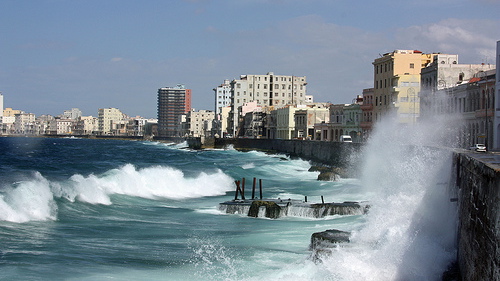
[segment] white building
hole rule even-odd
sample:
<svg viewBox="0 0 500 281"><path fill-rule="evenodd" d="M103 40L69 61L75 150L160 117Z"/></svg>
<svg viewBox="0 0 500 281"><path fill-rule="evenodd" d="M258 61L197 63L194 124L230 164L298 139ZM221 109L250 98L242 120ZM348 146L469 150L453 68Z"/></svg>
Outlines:
<svg viewBox="0 0 500 281"><path fill-rule="evenodd" d="M421 112L423 116L431 114L436 114L440 107L434 106L440 100L440 95L436 93L446 90L450 92L454 91L453 88L462 84L466 84L479 73L495 69L495 65L487 64L458 64L458 55L442 54L438 54L434 56L432 63L431 63L421 70L421 87L420 91L421 107ZM460 101L465 103L465 97Z"/></svg>
<svg viewBox="0 0 500 281"><path fill-rule="evenodd" d="M77 135L91 135L95 134L98 130L98 118L91 116L80 116L77 120L76 125L75 123L74 134Z"/></svg>
<svg viewBox="0 0 500 281"><path fill-rule="evenodd" d="M77 118L82 116L82 111L77 108L73 108L70 110L65 110L62 116L65 119L71 119L76 120Z"/></svg>
<svg viewBox="0 0 500 281"><path fill-rule="evenodd" d="M15 129L14 125L15 121L15 116L4 116L2 117L1 130L1 134L4 135L10 135L15 133Z"/></svg>
<svg viewBox="0 0 500 281"><path fill-rule="evenodd" d="M292 139L295 135L295 112L300 109L306 109L303 105L299 108L292 106L286 106L288 107L279 108L271 112L271 114L276 116L275 117L276 131L274 137L272 135L271 138L284 139Z"/></svg>
<svg viewBox="0 0 500 281"><path fill-rule="evenodd" d="M206 137L210 136L212 128L212 124L215 117L215 113L209 110L205 110L195 111L194 109L187 113L186 117L187 129L188 130L187 135L195 137Z"/></svg>
<svg viewBox="0 0 500 281"><path fill-rule="evenodd" d="M104 135L112 135L112 130L116 131L119 130L118 125L113 126L113 124L118 124L120 120L121 121L125 119L126 119L126 115L122 113L119 109L113 108L104 108L98 110L98 128L99 134Z"/></svg>
<svg viewBox="0 0 500 281"><path fill-rule="evenodd" d="M59 119L59 118L52 121L55 123L56 131L56 135L69 135L73 133L73 129L74 125L76 122L76 120L70 119Z"/></svg>
<svg viewBox="0 0 500 281"><path fill-rule="evenodd" d="M29 113L20 113L15 115L15 120L14 124L15 130L14 134L27 135L32 135L36 132L34 131L35 127L35 114Z"/></svg>
<svg viewBox="0 0 500 281"><path fill-rule="evenodd" d="M261 107L270 106L277 108L291 105L294 106L306 104L306 100L311 100L310 98L306 99L306 76L295 76L275 75L272 71L264 75L241 75L239 79L231 80L232 116L230 125L235 133L239 124L240 118L242 117L239 113L239 108L244 104L254 101Z"/></svg>
<svg viewBox="0 0 500 281"><path fill-rule="evenodd" d="M230 80L226 79L222 84L213 89L215 93L215 114L219 116L222 112L222 108L226 107L231 105L231 87Z"/></svg>
<svg viewBox="0 0 500 281"><path fill-rule="evenodd" d="M314 125L320 123L328 123L330 119L330 109L329 111L330 103L317 103L315 104L309 104L306 108L295 110L295 137L301 139L315 139L315 134Z"/></svg>

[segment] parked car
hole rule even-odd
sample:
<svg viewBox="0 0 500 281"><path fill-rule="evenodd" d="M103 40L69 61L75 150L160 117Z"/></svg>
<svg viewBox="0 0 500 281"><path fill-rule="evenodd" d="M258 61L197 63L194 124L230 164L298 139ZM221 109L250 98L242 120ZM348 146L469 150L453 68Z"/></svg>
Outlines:
<svg viewBox="0 0 500 281"><path fill-rule="evenodd" d="M341 135L340 137L340 141L343 142L352 142L352 140L351 136L347 135Z"/></svg>
<svg viewBox="0 0 500 281"><path fill-rule="evenodd" d="M468 149L475 151L480 152L486 152L486 146L483 144L476 144L472 146Z"/></svg>

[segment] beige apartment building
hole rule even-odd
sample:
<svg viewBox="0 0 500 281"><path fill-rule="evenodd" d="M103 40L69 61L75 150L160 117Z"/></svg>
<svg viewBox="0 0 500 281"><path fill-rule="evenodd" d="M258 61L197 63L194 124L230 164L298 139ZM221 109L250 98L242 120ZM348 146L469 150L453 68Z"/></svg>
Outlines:
<svg viewBox="0 0 500 281"><path fill-rule="evenodd" d="M231 80L231 108L232 114L231 127L235 133L239 125L239 121L242 116L241 111L241 106L249 102L255 101L259 107L272 106L278 108L292 105L296 106L305 104L311 97L306 97L306 76L298 76L276 75L272 71L264 75L241 75L239 79Z"/></svg>
<svg viewBox="0 0 500 281"><path fill-rule="evenodd" d="M195 137L206 137L210 136L213 122L215 118L215 112L208 110L202 110L196 111L193 109L187 113L186 118L186 124L185 128L184 135Z"/></svg>
<svg viewBox="0 0 500 281"><path fill-rule="evenodd" d="M118 123L118 122L124 120L125 116L119 109L113 108L102 108L98 110L98 130L100 135L111 135L114 128L113 128L112 124Z"/></svg>
<svg viewBox="0 0 500 281"><path fill-rule="evenodd" d="M15 110L11 108L5 108L3 111L3 116L6 117L15 117L16 114L20 114L24 112L21 110Z"/></svg>
<svg viewBox="0 0 500 281"><path fill-rule="evenodd" d="M385 115L389 113L394 114L399 123L408 124L412 124L416 122L419 116L420 108L419 94L420 90L420 75L421 69L431 63L435 54L425 54L417 50L397 50L385 54L374 60L373 64L374 68L373 113L373 121L377 122Z"/></svg>

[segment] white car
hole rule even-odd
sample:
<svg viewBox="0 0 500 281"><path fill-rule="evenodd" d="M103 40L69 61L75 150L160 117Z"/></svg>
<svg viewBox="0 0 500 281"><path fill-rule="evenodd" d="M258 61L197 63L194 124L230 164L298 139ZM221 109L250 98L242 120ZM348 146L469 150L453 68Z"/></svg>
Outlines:
<svg viewBox="0 0 500 281"><path fill-rule="evenodd" d="M474 151L481 152L486 152L486 146L483 144L475 144L475 145L470 147L469 149Z"/></svg>

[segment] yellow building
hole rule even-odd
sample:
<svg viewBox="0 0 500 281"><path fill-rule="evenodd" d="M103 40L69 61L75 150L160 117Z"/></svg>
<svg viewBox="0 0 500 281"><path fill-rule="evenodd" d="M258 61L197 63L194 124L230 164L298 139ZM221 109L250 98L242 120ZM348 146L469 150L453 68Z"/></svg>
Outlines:
<svg viewBox="0 0 500 281"><path fill-rule="evenodd" d="M5 108L3 111L3 116L6 117L15 117L16 114L21 114L22 112L22 110L14 110L11 108Z"/></svg>
<svg viewBox="0 0 500 281"><path fill-rule="evenodd" d="M420 90L420 73L421 69L431 63L435 54L425 54L416 50L396 50L380 57L374 60L374 81L373 104L373 122L379 121L385 115L389 113L395 114L399 123L410 124L415 123L418 118L420 110L419 99L418 95Z"/></svg>

